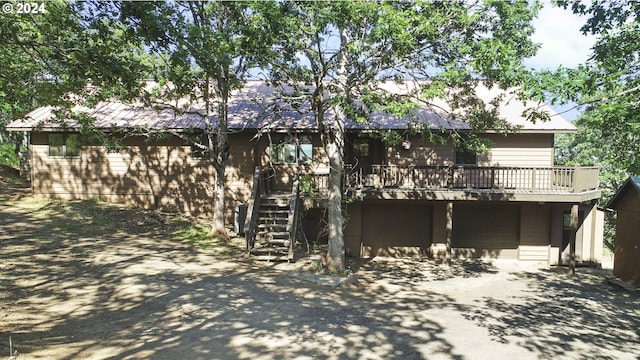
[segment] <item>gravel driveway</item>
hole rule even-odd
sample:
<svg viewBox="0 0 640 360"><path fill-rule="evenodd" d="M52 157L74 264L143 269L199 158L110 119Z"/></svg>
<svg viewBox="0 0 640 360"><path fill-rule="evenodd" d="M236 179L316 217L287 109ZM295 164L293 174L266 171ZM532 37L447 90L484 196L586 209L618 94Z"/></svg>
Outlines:
<svg viewBox="0 0 640 360"><path fill-rule="evenodd" d="M302 279L311 267L305 258L294 264L268 265L237 260L221 252L197 250L157 233L152 226L141 226L137 232L104 231L93 236L58 235L33 209L14 200L0 202L0 359L12 355L17 359L523 359L640 359L640 298L635 294L618 290L603 283L605 271L579 268L576 278L565 275L566 269L539 270L535 266L506 262L457 261L449 267L430 261L379 258L352 265L360 278L359 285L338 289Z"/></svg>

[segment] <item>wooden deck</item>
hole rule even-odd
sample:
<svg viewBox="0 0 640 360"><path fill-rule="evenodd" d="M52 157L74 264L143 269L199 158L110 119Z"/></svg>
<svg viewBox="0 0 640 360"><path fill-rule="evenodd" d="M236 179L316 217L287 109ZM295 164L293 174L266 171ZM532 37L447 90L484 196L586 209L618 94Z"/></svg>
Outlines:
<svg viewBox="0 0 640 360"><path fill-rule="evenodd" d="M409 166L387 165L371 165L373 166L352 168L346 171L346 187L351 188L393 188L416 189L449 190L486 190L516 192L525 192L578 193L598 189L598 167L490 167L468 166Z"/></svg>
<svg viewBox="0 0 640 360"><path fill-rule="evenodd" d="M374 165L363 167L345 167L343 183L347 196L355 199L440 200L525 201L574 202L590 201L599 197L600 193L598 180L599 170L598 166L580 167L492 167L470 166L427 166ZM321 202L328 196L328 174L307 173L301 175L300 195L304 198L311 197ZM269 179L277 178L278 174L266 171L261 182L269 189ZM314 194L309 195L306 190L310 190Z"/></svg>

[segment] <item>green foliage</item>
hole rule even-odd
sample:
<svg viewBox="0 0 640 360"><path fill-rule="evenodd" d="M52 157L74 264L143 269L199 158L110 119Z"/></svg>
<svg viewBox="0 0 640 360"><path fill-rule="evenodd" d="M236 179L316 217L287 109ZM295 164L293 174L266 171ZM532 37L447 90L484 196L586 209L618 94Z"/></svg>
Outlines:
<svg viewBox="0 0 640 360"><path fill-rule="evenodd" d="M580 68L572 70L561 69L563 73L559 84L568 90L562 91L554 91L560 99L576 100L587 106L586 116L580 120L580 126L589 132L586 140L589 147L599 150L601 161L615 165L617 169L632 174L640 174L640 149L637 145L640 141L640 113L638 109L638 96L640 92L640 70L638 59L640 52L640 7L638 2L630 1L599 1L587 2L579 0L556 1L559 6L572 9L574 13L586 16L587 20L581 29L583 33L598 35L590 61Z"/></svg>
<svg viewBox="0 0 640 360"><path fill-rule="evenodd" d="M8 143L0 143L0 165L5 165L17 169L20 167L20 160L18 154L15 153L15 145Z"/></svg>
<svg viewBox="0 0 640 360"><path fill-rule="evenodd" d="M309 174L305 174L300 178L299 185L299 190L302 195L310 198L314 200L316 197L318 189L317 183L313 175Z"/></svg>
<svg viewBox="0 0 640 360"><path fill-rule="evenodd" d="M567 166L584 165L582 166L596 165L600 165L600 174L599 185L602 195L599 201L599 205L604 207L612 197L628 176L624 169L620 168L613 158L610 146L593 145L599 142L600 132L588 125L588 119L591 114L587 113L581 116L576 122L578 129L577 134L567 134L556 137L556 164ZM607 249L613 252L613 244L615 237L615 217L611 214L607 214L605 219L604 238L604 244Z"/></svg>
<svg viewBox="0 0 640 360"><path fill-rule="evenodd" d="M473 92L477 78L489 86L496 84L504 88L534 84L536 77L522 66L522 59L533 55L538 48L529 38L533 31L531 23L540 5L517 2L491 1L474 5L456 2L353 2L285 2L281 5L288 18L285 23L293 36L282 40L282 54L271 67L274 82L287 84L296 88L296 98L306 94L313 108L324 109L339 106L349 119L367 123L372 111L382 111L400 117L410 114L416 107L416 98L426 101L447 96L456 116L471 122L474 130L503 129L506 123L495 111L494 107L479 100ZM389 93L377 85L380 79L393 81L408 79L425 79L413 93L403 96ZM320 91L295 87L298 83L316 86ZM324 82L337 80L342 75L348 82L341 85ZM341 70L339 60L341 56L347 59L347 65ZM524 92L519 95L523 97L530 95Z"/></svg>
<svg viewBox="0 0 640 360"><path fill-rule="evenodd" d="M638 96L640 92L640 70L638 59L640 52L640 5L637 1L603 1L561 0L555 3L564 8L570 8L574 13L588 17L581 30L585 34L598 35L592 54L588 62L576 69L561 69L549 75L548 79L556 79L555 87L549 87L553 92L555 99L561 101L566 100L577 101L587 106L587 110L576 122L578 134L559 138L557 159L560 164L597 164L601 165L600 178L600 187L603 194L599 204L605 205L629 174L640 174L640 113L638 109ZM605 227L605 243L609 249L613 250L614 222L613 216L608 216Z"/></svg>
<svg viewBox="0 0 640 360"><path fill-rule="evenodd" d="M91 104L102 99L114 97L129 98L137 94L140 80L146 69L145 53L140 43L130 41L122 28L114 27L112 23L96 20L91 13L83 11L84 2L51 1L44 4L47 11L29 14L8 13L0 16L0 61L3 65L0 69L0 111L4 122L20 117L37 106L52 105L68 108L75 103Z"/></svg>

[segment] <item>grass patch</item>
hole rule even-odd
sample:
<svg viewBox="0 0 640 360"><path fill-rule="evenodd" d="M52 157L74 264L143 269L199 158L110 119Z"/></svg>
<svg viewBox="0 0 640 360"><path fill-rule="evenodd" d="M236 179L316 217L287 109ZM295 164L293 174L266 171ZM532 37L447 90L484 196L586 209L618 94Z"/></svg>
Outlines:
<svg viewBox="0 0 640 360"><path fill-rule="evenodd" d="M186 244L205 250L210 249L214 246L223 243L220 239L214 237L210 227L203 224L187 222L185 221L180 228L172 232L172 234Z"/></svg>
<svg viewBox="0 0 640 360"><path fill-rule="evenodd" d="M33 210L32 216L48 223L53 233L68 235L75 234L89 234L91 235L109 233L113 233L115 229L121 228L122 220L119 216L113 216L118 212L117 207L94 200L80 201L74 201L54 200L39 198L28 198L20 201L19 202L21 208Z"/></svg>
<svg viewBox="0 0 640 360"><path fill-rule="evenodd" d="M20 209L32 211L38 218L42 218L44 213L46 212L45 208L50 204L52 200L33 196L23 198L18 201L11 201L11 205Z"/></svg>
<svg viewBox="0 0 640 360"><path fill-rule="evenodd" d="M173 230L169 234L174 238L191 247L205 251L209 254L230 258L237 258L243 254L244 249L228 239L215 236L210 225L192 220L182 218L173 224Z"/></svg>
<svg viewBox="0 0 640 360"><path fill-rule="evenodd" d="M32 218L47 225L42 228L48 234L42 239L52 239L51 234L64 241L82 238L109 238L123 236L151 236L159 240L180 242L194 248L207 251L207 253L231 257L238 255L243 251L228 240L215 237L210 226L202 222L176 214L163 213L156 211L136 208L104 202L97 199L78 201L57 200L34 197L26 197L19 200L11 201L10 205L27 211Z"/></svg>

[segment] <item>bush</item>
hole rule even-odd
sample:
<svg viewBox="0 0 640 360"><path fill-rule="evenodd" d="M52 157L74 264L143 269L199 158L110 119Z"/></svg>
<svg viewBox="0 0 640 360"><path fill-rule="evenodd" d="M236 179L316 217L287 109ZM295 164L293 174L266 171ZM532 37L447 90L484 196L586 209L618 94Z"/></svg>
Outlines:
<svg viewBox="0 0 640 360"><path fill-rule="evenodd" d="M19 155L15 153L15 144L9 143L2 143L0 146L0 165L4 165L19 169L20 163Z"/></svg>

